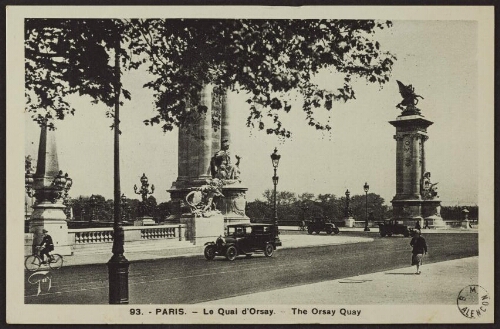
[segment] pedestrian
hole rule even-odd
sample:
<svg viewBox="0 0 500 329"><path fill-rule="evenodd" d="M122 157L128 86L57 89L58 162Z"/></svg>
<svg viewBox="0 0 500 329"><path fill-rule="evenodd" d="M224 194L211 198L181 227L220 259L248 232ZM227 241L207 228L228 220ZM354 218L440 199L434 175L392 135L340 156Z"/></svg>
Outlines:
<svg viewBox="0 0 500 329"><path fill-rule="evenodd" d="M421 274L420 267L422 264L423 255L427 253L427 246L425 238L422 237L421 234L420 230L415 230L415 235L412 239L409 245L413 247L412 254L412 259L411 266L416 265L416 274Z"/></svg>
<svg viewBox="0 0 500 329"><path fill-rule="evenodd" d="M415 223L415 228L416 230L420 230L421 229L420 220L417 220L416 225Z"/></svg>
<svg viewBox="0 0 500 329"><path fill-rule="evenodd" d="M425 219L425 224L424 228L427 229L429 229L429 220L427 219Z"/></svg>
<svg viewBox="0 0 500 329"><path fill-rule="evenodd" d="M48 235L48 231L44 228L42 232L43 233L43 237L42 241L40 245L41 249L40 252L40 256L42 260L42 264L45 264L44 256L46 255L48 259L51 259L51 255L49 253L54 250L53 240L52 239L50 235Z"/></svg>

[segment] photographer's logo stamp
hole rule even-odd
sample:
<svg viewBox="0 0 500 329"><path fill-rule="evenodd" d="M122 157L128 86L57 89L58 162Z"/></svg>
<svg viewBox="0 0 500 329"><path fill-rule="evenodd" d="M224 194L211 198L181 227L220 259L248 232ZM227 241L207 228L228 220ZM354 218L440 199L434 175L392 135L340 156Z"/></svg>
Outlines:
<svg viewBox="0 0 500 329"><path fill-rule="evenodd" d="M458 308L463 315L468 318L473 319L479 318L485 314L488 310L491 300L490 296L486 290L482 287L478 285L469 285L461 290L457 298L457 304Z"/></svg>

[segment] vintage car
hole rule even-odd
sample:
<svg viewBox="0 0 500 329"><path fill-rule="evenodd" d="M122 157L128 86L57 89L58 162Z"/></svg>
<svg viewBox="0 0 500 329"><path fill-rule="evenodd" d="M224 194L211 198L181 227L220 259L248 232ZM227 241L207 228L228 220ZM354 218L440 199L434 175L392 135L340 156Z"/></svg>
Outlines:
<svg viewBox="0 0 500 329"><path fill-rule="evenodd" d="M251 256L255 252L263 252L266 257L271 257L278 246L281 246L282 244L278 236L279 233L276 226L269 224L246 223L244 224L236 224L228 225L226 229L226 233L224 237L220 236L215 242L209 242L205 244L204 255L207 260L212 260L216 256L223 256L232 261L239 255Z"/></svg>
<svg viewBox="0 0 500 329"><path fill-rule="evenodd" d="M321 231L325 231L328 235L333 233L337 234L340 232L339 229L334 223L330 222L328 218L319 217L307 222L307 228L308 234L313 234L311 233L316 232L318 235Z"/></svg>
<svg viewBox="0 0 500 329"><path fill-rule="evenodd" d="M389 237L396 234L401 234L405 237L409 237L410 235L410 231L408 227L409 226L404 225L400 222L391 219L382 222L378 222L380 236L382 237L389 236Z"/></svg>

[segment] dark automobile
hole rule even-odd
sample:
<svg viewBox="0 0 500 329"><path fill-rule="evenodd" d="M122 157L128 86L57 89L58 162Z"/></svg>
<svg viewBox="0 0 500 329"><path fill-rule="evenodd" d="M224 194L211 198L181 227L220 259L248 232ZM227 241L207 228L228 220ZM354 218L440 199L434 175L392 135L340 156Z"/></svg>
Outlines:
<svg viewBox="0 0 500 329"><path fill-rule="evenodd" d="M334 223L330 222L328 218L316 218L308 222L307 227L308 234L313 234L311 233L316 232L318 235L321 231L325 231L328 235L333 233L337 234L340 232L339 229Z"/></svg>
<svg viewBox="0 0 500 329"><path fill-rule="evenodd" d="M410 231L408 227L409 226L404 225L400 222L391 219L389 220L385 220L384 222L380 222L378 223L380 236L382 237L389 236L389 237L396 234L401 234L405 236L403 237L409 237L410 235Z"/></svg>
<svg viewBox="0 0 500 329"><path fill-rule="evenodd" d="M207 260L212 260L216 256L223 256L232 261L239 255L251 256L253 252L263 252L266 257L271 257L276 249L277 246L281 246L282 244L278 236L279 233L276 226L269 224L262 224L250 223L248 224L235 224L227 226L225 237L220 236L215 242L209 242L205 244L204 255Z"/></svg>

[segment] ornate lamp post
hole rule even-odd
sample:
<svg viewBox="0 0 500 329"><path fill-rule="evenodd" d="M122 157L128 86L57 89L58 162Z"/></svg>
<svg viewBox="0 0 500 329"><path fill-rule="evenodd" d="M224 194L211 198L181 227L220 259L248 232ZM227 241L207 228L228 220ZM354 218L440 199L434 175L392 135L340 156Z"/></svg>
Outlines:
<svg viewBox="0 0 500 329"><path fill-rule="evenodd" d="M92 194L89 199L92 210L91 216L89 218L89 227L90 227L92 222L95 218L95 216L97 205L97 196L96 196Z"/></svg>
<svg viewBox="0 0 500 329"><path fill-rule="evenodd" d="M345 193L346 199L344 215L345 215L345 218L349 218L351 216L350 205L350 193L348 189L347 189Z"/></svg>
<svg viewBox="0 0 500 329"><path fill-rule="evenodd" d="M277 206L277 186L279 178L277 175L277 170L281 156L276 152L278 152L276 147L271 155L272 164L274 169L274 175L272 178L274 186L274 222L276 233L275 231L275 236L277 236L278 227Z"/></svg>
<svg viewBox="0 0 500 329"><path fill-rule="evenodd" d="M147 176L143 173L142 177L140 179L141 183L141 187L138 192L138 188L137 185L134 185L134 192L139 195L141 195L142 199L141 216L146 216L146 206L147 196L153 194L155 189L154 185L151 185L151 193L149 190L149 185Z"/></svg>
<svg viewBox="0 0 500 329"><path fill-rule="evenodd" d="M365 226L364 231L370 231L370 229L368 227L368 210L367 205L368 203L367 198L367 194L369 190L369 186L366 181L363 187L365 192L366 197L365 201L366 200L365 204L366 206L365 223Z"/></svg>
<svg viewBox="0 0 500 329"><path fill-rule="evenodd" d="M69 206L69 190L71 189L72 185L72 180L66 172L65 177L66 181L64 186L63 189L64 192L63 197L63 203L66 207L65 212L68 219L71 219L71 210Z"/></svg>
<svg viewBox="0 0 500 329"><path fill-rule="evenodd" d="M121 198L122 214L122 219L125 220L126 220L126 199L127 199L125 195L125 194L122 193Z"/></svg>
<svg viewBox="0 0 500 329"><path fill-rule="evenodd" d="M31 163L30 166L26 167L25 176L25 188L26 194L31 200L31 205L33 205L33 199L34 195L33 184L34 182L33 175L31 172ZM28 210L28 200L30 199L25 199L25 223L29 223L26 221L29 219Z"/></svg>

